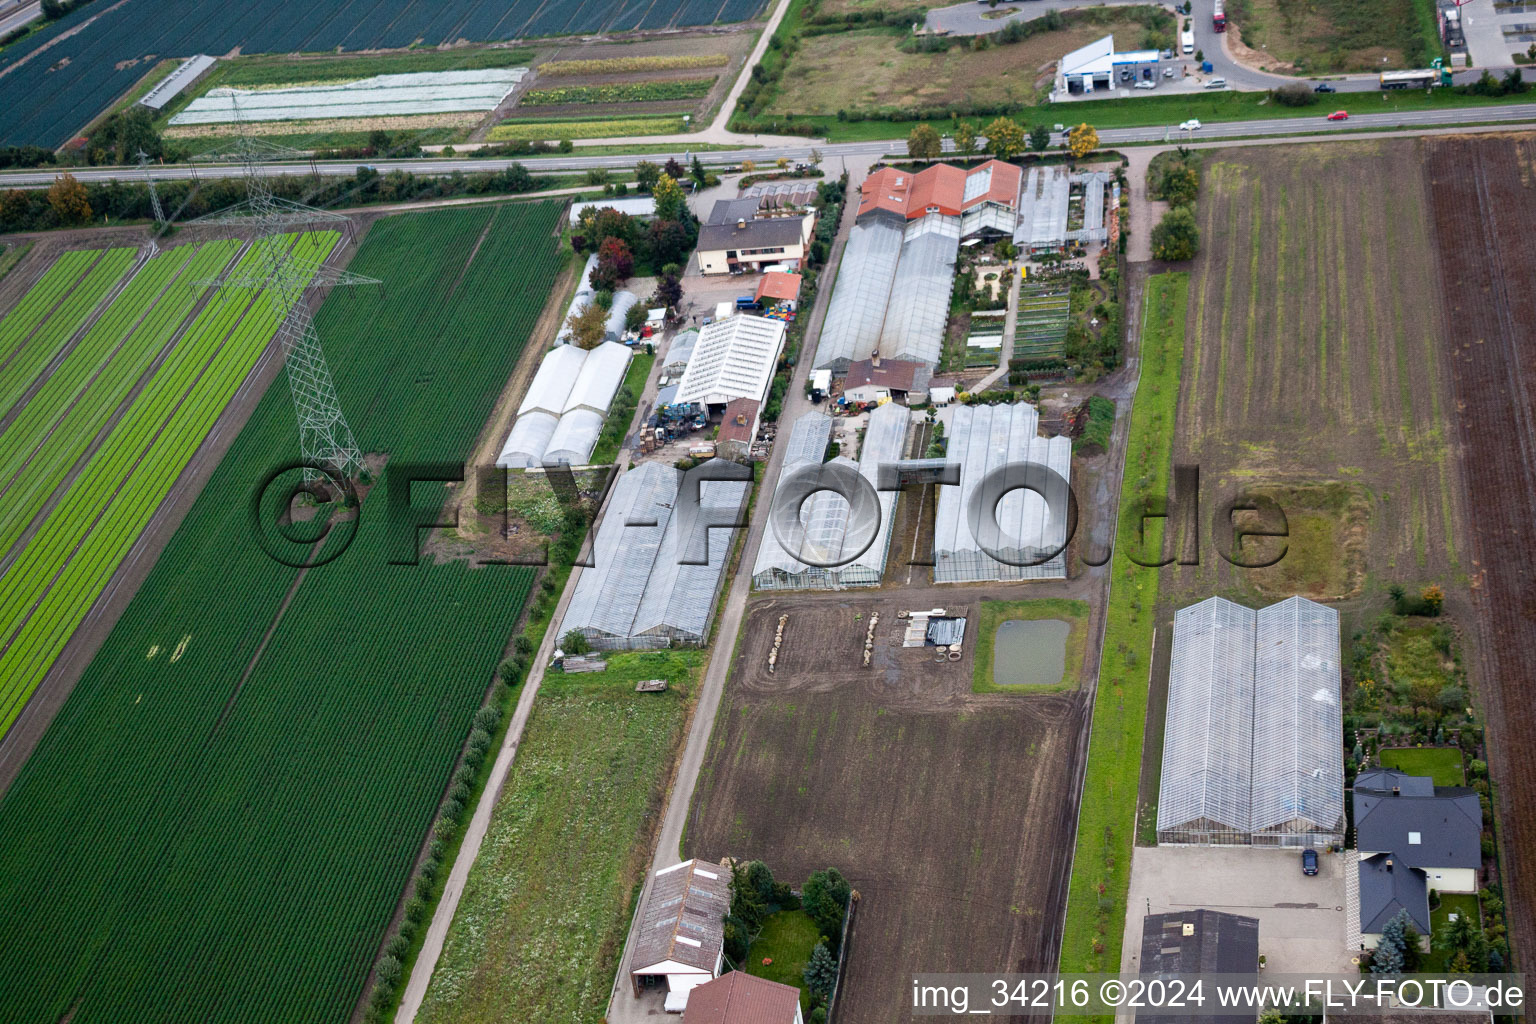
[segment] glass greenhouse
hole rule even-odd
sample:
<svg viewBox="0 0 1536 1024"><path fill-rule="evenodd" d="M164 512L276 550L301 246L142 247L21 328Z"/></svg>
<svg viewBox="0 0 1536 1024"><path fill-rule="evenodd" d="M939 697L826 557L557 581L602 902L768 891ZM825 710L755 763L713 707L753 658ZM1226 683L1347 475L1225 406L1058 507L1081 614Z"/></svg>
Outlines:
<svg viewBox="0 0 1536 1024"><path fill-rule="evenodd" d="M706 522L724 519L746 501L747 482L708 482L700 489L701 514L692 524L673 514L683 473L658 463L644 463L619 477L592 546L592 566L583 568L559 633L580 630L596 650L665 648L674 643L699 643L704 640L730 548L730 534L725 531L707 531ZM679 565L679 551L701 556L707 548L708 563L701 565Z"/></svg>
<svg viewBox="0 0 1536 1024"><path fill-rule="evenodd" d="M1038 438L1038 415L1034 406L1023 404L949 407L940 416L946 423L948 461L960 464L960 485L939 487L934 540L934 579L936 583L1052 579L1065 579L1066 515L1051 516L1050 506L1066 510L1071 466L1071 443L1067 438ZM983 480L1003 466L1014 467L1006 481L1010 488L997 503L993 517L984 517L972 506ZM1049 559L1033 564L1009 564L1015 562L1035 562L1049 552L1055 552ZM987 548L1006 557L1006 562L994 557ZM1041 472L1042 467L1055 471L1055 476Z"/></svg>
<svg viewBox="0 0 1536 1024"><path fill-rule="evenodd" d="M960 238L960 217L930 213L908 223L899 261L890 290L890 302L880 334L880 351L883 357L936 364L941 356Z"/></svg>
<svg viewBox="0 0 1536 1024"><path fill-rule="evenodd" d="M854 225L842 259L818 345L815 364L816 369L830 368L834 374L845 374L851 361L868 358L878 347L899 259L902 251L904 230L902 222L884 217Z"/></svg>
<svg viewBox="0 0 1536 1024"><path fill-rule="evenodd" d="M1158 841L1164 844L1218 845L1321 846L1342 844L1344 827L1343 735L1337 611L1297 596L1255 612L1215 596L1176 613L1158 811Z"/></svg>

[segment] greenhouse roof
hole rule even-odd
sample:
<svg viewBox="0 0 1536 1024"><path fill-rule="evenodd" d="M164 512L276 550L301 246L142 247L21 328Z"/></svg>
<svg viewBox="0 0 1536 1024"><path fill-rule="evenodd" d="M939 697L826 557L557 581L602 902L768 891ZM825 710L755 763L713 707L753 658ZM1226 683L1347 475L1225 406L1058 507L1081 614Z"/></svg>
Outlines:
<svg viewBox="0 0 1536 1024"><path fill-rule="evenodd" d="M489 111L495 108L527 73L526 67L378 75L353 81L284 88L247 90L219 87L192 101L169 121L175 125L225 123L243 120L252 122L388 116L395 115Z"/></svg>
<svg viewBox="0 0 1536 1024"><path fill-rule="evenodd" d="M832 421L827 415L817 412L808 412L797 418L792 425L784 450L778 480L782 482L799 467L822 463L830 439ZM779 540L778 532L771 527L764 530L753 571L754 576L775 568L787 572L797 572L807 567L787 551ZM802 524L807 524L815 502L814 498L802 505L800 516Z"/></svg>
<svg viewBox="0 0 1536 1024"><path fill-rule="evenodd" d="M602 416L606 414L616 393L624 378L632 353L627 346L612 341L601 344L584 354L585 358L573 382L562 412L567 413L577 409L588 409Z"/></svg>
<svg viewBox="0 0 1536 1024"><path fill-rule="evenodd" d="M1037 247L1059 245L1065 241L1070 193L1070 174L1065 168L1058 165L1044 168L1035 167L1029 171L1021 196L1014 240L1017 245Z"/></svg>
<svg viewBox="0 0 1536 1024"><path fill-rule="evenodd" d="M784 341L787 326L780 320L743 314L736 314L702 327L679 388L677 402L682 403L723 404L736 398L765 399Z"/></svg>
<svg viewBox="0 0 1536 1024"><path fill-rule="evenodd" d="M866 358L877 349L903 242L903 226L888 220L878 220L856 225L852 228L839 269L817 348L815 367L844 372L851 361Z"/></svg>
<svg viewBox="0 0 1536 1024"><path fill-rule="evenodd" d="M577 225L581 214L588 209L611 209L639 219L653 218L656 210L654 196L632 196L573 203L570 210L569 223L573 226Z"/></svg>
<svg viewBox="0 0 1536 1024"><path fill-rule="evenodd" d="M544 356L518 412L519 416L535 410L541 410L557 416L564 411L574 383L586 359L587 353L582 349L568 345L558 345Z"/></svg>
<svg viewBox="0 0 1536 1024"><path fill-rule="evenodd" d="M663 358L663 366L668 368L680 365L685 365L690 360L700 333L696 330L687 330L679 333L673 337Z"/></svg>
<svg viewBox="0 0 1536 1024"><path fill-rule="evenodd" d="M639 303L639 297L628 291L618 291L614 295L608 318L605 324L605 339L610 342L616 341L623 336L626 330L626 316L630 309Z"/></svg>
<svg viewBox="0 0 1536 1024"><path fill-rule="evenodd" d="M892 358L936 364L942 352L944 330L947 322L960 236L960 219L956 216L930 214L908 224L900 258L890 290L891 301L883 322L879 347L882 355Z"/></svg>
<svg viewBox="0 0 1536 1024"><path fill-rule="evenodd" d="M497 467L522 469L536 467L542 464L543 455L558 424L558 417L542 410L534 410L518 416L496 462Z"/></svg>
<svg viewBox="0 0 1536 1024"><path fill-rule="evenodd" d="M544 465L563 464L573 466L587 465L602 431L605 415L581 406L563 414L551 436L541 461Z"/></svg>

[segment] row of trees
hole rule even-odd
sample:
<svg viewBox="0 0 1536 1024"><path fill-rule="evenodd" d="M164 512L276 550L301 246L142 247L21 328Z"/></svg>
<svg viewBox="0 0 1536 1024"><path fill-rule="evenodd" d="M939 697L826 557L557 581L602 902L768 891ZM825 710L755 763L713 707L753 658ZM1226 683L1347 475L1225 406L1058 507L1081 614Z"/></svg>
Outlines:
<svg viewBox="0 0 1536 1024"><path fill-rule="evenodd" d="M1153 230L1151 238L1153 254L1158 260L1181 261L1193 259L1199 252L1200 234L1194 211L1200 184L1199 160L1191 151L1182 147L1174 153L1161 159L1154 168L1149 169L1149 194L1154 198L1160 198L1169 203L1170 208Z"/></svg>
<svg viewBox="0 0 1536 1024"><path fill-rule="evenodd" d="M1052 131L1042 124L1035 125L1027 131L1017 122L1008 117L998 117L982 128L980 135L968 121L958 120L952 133L957 155L964 157L980 155L979 138L985 138L985 151L1001 160L1010 160L1029 149L1039 153L1049 150L1052 140ZM938 131L929 123L920 123L911 130L907 143L908 155L914 159L937 160L942 154L942 139ZM1065 147L1074 158L1080 159L1097 149L1099 142L1096 130L1085 122L1070 129Z"/></svg>

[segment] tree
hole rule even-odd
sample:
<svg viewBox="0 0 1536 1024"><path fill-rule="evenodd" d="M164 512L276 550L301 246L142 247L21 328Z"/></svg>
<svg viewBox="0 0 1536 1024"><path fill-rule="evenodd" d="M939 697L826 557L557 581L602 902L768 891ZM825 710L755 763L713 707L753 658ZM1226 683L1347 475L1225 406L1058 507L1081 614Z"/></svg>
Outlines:
<svg viewBox="0 0 1536 1024"><path fill-rule="evenodd" d="M660 220L680 221L686 212L684 191L677 180L663 172L656 181L652 190L656 206L656 217Z"/></svg>
<svg viewBox="0 0 1536 1024"><path fill-rule="evenodd" d="M1198 196L1199 184L1199 173L1193 166L1181 163L1169 169L1162 177L1161 188L1163 198L1173 206L1187 206L1193 204Z"/></svg>
<svg viewBox="0 0 1536 1024"><path fill-rule="evenodd" d="M973 127L969 122L962 120L956 124L953 135L957 152L963 156L973 156L976 149L976 133Z"/></svg>
<svg viewBox="0 0 1536 1024"><path fill-rule="evenodd" d="M614 291L632 275L634 262L631 249L623 240L616 238L606 238L599 246L597 252L598 259L592 275L592 285L599 290Z"/></svg>
<svg viewBox="0 0 1536 1024"><path fill-rule="evenodd" d="M651 191L656 184L662 172L660 167L656 163L641 160L636 164L634 170L636 181L640 188L645 191Z"/></svg>
<svg viewBox="0 0 1536 1024"><path fill-rule="evenodd" d="M1161 260L1180 261L1192 259L1199 251L1199 230L1192 211L1186 205L1169 209L1153 230L1151 240L1154 257Z"/></svg>
<svg viewBox="0 0 1536 1024"><path fill-rule="evenodd" d="M1051 131L1043 124L1036 124L1031 129L1028 136L1029 147L1036 152L1043 152L1048 149L1051 143Z"/></svg>
<svg viewBox="0 0 1536 1024"><path fill-rule="evenodd" d="M1422 589L1420 597L1426 614L1437 617L1441 612L1443 607L1444 593L1440 586L1432 584Z"/></svg>
<svg viewBox="0 0 1536 1024"><path fill-rule="evenodd" d="M610 180L610 175L608 170L604 168L592 168L586 171L585 178L586 184L595 186L608 184Z"/></svg>
<svg viewBox="0 0 1536 1024"><path fill-rule="evenodd" d="M632 332L637 332L647 323L648 309L642 303L636 303L629 308L625 315L625 329Z"/></svg>
<svg viewBox="0 0 1536 1024"><path fill-rule="evenodd" d="M740 164L740 169L743 174L750 174L755 170L756 164L751 160L742 160Z"/></svg>
<svg viewBox="0 0 1536 1024"><path fill-rule="evenodd" d="M643 247L651 266L658 268L671 264L681 264L685 262L692 248L692 239L683 224L675 220L654 220L648 227Z"/></svg>
<svg viewBox="0 0 1536 1024"><path fill-rule="evenodd" d="M1081 123L1070 130L1068 137L1068 151L1074 159L1081 159L1098 148L1099 140L1095 129L1087 123Z"/></svg>
<svg viewBox="0 0 1536 1024"><path fill-rule="evenodd" d="M942 145L938 132L929 124L923 123L914 127L909 134L907 145L908 153L913 159L934 160L942 154Z"/></svg>
<svg viewBox="0 0 1536 1024"><path fill-rule="evenodd" d="M1405 944L1406 940L1405 929L1409 927L1409 919L1406 911L1400 911L1398 915L1391 919L1384 925L1377 945L1371 960L1371 973L1394 975L1403 973L1406 968Z"/></svg>
<svg viewBox="0 0 1536 1024"><path fill-rule="evenodd" d="M1020 125L1008 118L998 116L983 129L987 139L988 148L998 159L1006 161L1023 152L1025 147L1025 133Z"/></svg>
<svg viewBox="0 0 1536 1024"><path fill-rule="evenodd" d="M604 341L608 312L595 302L588 301L580 310L569 317L567 324L572 336L572 343L584 350L594 349Z"/></svg>
<svg viewBox="0 0 1536 1024"><path fill-rule="evenodd" d="M664 273L658 281L655 296L652 301L655 306L663 308L674 309L680 304L682 297L682 290L681 283L677 275Z"/></svg>
<svg viewBox="0 0 1536 1024"><path fill-rule="evenodd" d="M586 653L591 649L587 636L578 629L573 629L566 632L561 638L560 647L567 655L581 655Z"/></svg>
<svg viewBox="0 0 1536 1024"><path fill-rule="evenodd" d="M56 178L54 183L48 189L47 196L49 204L61 224L68 226L81 224L90 220L93 212L89 202L86 187L71 174L66 173Z"/></svg>
<svg viewBox="0 0 1536 1024"><path fill-rule="evenodd" d="M812 995L824 1000L829 998L837 981L837 962L825 939L816 945L813 949L802 976L806 988Z"/></svg>
<svg viewBox="0 0 1536 1024"><path fill-rule="evenodd" d="M823 159L823 153L818 149L813 147L809 152L808 157L808 162L815 166L819 167Z"/></svg>
<svg viewBox="0 0 1536 1024"><path fill-rule="evenodd" d="M851 893L851 886L834 867L822 871L814 872L805 883L802 894L803 908L824 935L834 944L840 941L843 920Z"/></svg>
<svg viewBox="0 0 1536 1024"><path fill-rule="evenodd" d="M1291 82L1269 91L1269 96L1281 105L1291 107L1302 107L1314 104L1318 101L1319 96L1308 84L1301 82Z"/></svg>

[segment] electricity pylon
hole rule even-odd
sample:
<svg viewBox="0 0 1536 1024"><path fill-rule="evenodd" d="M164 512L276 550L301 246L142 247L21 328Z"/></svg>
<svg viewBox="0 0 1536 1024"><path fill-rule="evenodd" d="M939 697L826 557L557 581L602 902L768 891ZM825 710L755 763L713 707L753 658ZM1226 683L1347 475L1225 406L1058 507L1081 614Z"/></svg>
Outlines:
<svg viewBox="0 0 1536 1024"><path fill-rule="evenodd" d="M360 451L342 410L324 352L305 298L307 289L382 283L375 279L328 267L325 263L294 256L278 237L289 230L323 226L340 228L344 238L350 240L350 220L344 216L274 196L261 164L281 149L249 136L235 100L235 119L240 134L234 151L244 166L247 199L233 208L196 220L194 224L254 227L251 250L259 256L259 265L203 282L207 286L258 288L265 290L281 321L278 331L298 423L301 455L305 462L332 469L344 477L356 476L363 468Z"/></svg>

